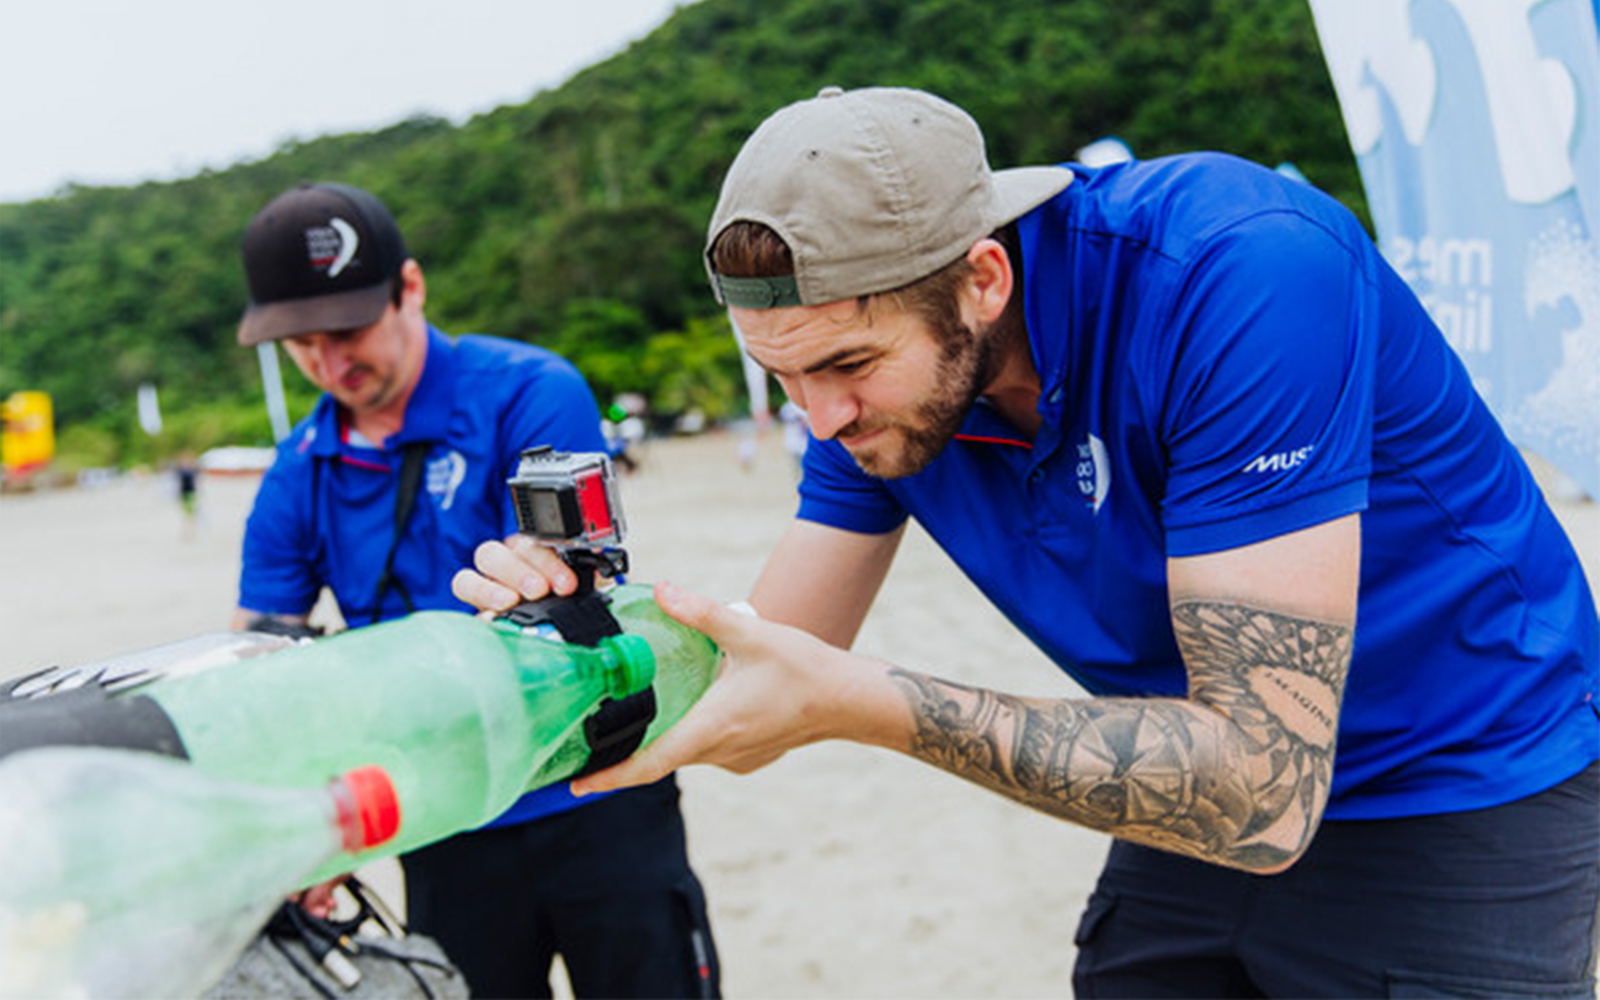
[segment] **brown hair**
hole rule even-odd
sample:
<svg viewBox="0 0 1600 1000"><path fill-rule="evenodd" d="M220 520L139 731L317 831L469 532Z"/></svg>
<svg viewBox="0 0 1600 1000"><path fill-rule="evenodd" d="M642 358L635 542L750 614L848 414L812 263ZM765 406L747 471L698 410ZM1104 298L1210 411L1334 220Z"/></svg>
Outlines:
<svg viewBox="0 0 1600 1000"><path fill-rule="evenodd" d="M967 334L960 313L958 294L972 273L972 267L964 256L927 276L895 289L857 298L858 309L870 317L873 298L885 298L897 309L913 313L929 324L944 343ZM788 246L774 230L762 223L740 220L729 224L717 238L710 253L712 265L716 273L730 277L780 277L794 274L793 256ZM1007 239L1009 226L996 235L1015 259L1011 238Z"/></svg>
<svg viewBox="0 0 1600 1000"><path fill-rule="evenodd" d="M792 275L794 271L793 256L788 246L774 230L764 224L747 221L736 221L727 226L718 237L710 252L715 273L730 277L780 277Z"/></svg>

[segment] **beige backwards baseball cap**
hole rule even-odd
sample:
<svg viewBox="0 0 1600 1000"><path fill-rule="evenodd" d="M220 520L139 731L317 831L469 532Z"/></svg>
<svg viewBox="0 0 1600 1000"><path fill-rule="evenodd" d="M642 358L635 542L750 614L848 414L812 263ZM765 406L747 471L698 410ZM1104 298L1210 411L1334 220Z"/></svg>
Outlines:
<svg viewBox="0 0 1600 1000"><path fill-rule="evenodd" d="M1067 168L1050 166L991 171L982 134L975 120L955 105L922 91L898 88L867 88L850 91L828 86L814 98L792 104L773 114L751 135L729 169L707 234L706 265L717 300L725 306L755 309L820 304L901 288L965 256L973 244L1067 188L1073 176ZM794 275L773 278L724 276L716 272L710 252L725 229L739 220L763 224L775 231L793 253Z"/></svg>

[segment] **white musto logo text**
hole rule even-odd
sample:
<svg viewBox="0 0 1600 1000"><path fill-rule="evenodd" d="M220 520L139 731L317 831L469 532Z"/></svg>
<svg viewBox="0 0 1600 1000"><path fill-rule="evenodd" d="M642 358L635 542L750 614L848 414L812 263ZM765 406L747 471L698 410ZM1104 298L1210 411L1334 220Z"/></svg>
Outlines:
<svg viewBox="0 0 1600 1000"><path fill-rule="evenodd" d="M1314 446L1306 446L1296 450L1258 456L1245 466L1243 471L1257 473L1288 471L1302 464L1314 450Z"/></svg>

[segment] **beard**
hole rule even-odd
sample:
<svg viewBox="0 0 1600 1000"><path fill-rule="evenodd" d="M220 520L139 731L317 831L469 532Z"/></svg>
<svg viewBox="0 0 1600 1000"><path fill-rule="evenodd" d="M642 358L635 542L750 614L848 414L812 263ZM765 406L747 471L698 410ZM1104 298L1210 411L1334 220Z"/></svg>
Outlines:
<svg viewBox="0 0 1600 1000"><path fill-rule="evenodd" d="M867 474L884 480L911 476L928 467L960 429L970 409L996 374L998 350L993 326L976 330L962 325L942 333L943 346L932 376L928 394L906 418L858 421L841 431L838 436L848 438L877 431L885 431L859 451L847 447L858 466Z"/></svg>

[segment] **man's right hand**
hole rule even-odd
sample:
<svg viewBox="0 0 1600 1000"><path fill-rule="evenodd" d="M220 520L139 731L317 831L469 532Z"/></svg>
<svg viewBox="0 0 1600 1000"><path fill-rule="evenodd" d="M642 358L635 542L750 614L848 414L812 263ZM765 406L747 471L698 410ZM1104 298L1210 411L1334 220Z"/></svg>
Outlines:
<svg viewBox="0 0 1600 1000"><path fill-rule="evenodd" d="M492 541L481 544L474 552L474 569L461 569L452 580L452 592L459 599L483 611L498 613L506 611L525 601L536 600L552 594L570 595L577 589L578 581L575 574L554 549L540 544L527 535L515 534L502 541Z"/></svg>

